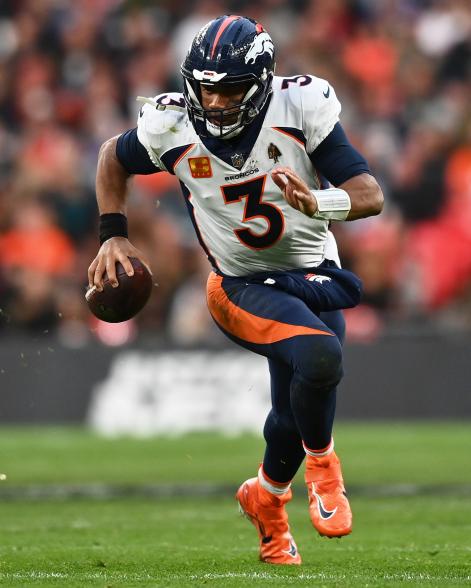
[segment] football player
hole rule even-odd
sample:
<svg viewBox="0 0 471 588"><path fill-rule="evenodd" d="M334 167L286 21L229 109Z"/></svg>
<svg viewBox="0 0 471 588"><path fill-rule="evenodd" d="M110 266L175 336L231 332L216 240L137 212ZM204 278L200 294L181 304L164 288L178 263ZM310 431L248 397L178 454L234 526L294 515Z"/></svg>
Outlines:
<svg viewBox="0 0 471 588"><path fill-rule="evenodd" d="M275 76L275 49L270 35L259 23L241 16L225 15L212 20L198 32L182 65L183 93L170 93L144 99L136 127L104 143L99 156L97 179L101 248L89 268L89 283L101 290L105 271L117 288L115 265L119 260L131 276L132 267L127 257L144 257L128 240L126 209L127 184L132 175L166 171L178 177L196 235L212 266L208 281L207 296L209 310L218 327L236 344L267 357L271 379L272 407L263 429L267 447L257 476L243 482L236 495L241 508L258 530L261 560L276 564L300 564L301 558L289 529L285 504L292 498L291 481L304 460L311 521L321 536L338 537L351 533L352 517L332 436L337 386L342 376L343 309L358 304L361 284L356 276L341 268L334 239L328 228L331 221L348 221L380 213L383 203L382 193L364 158L351 146L339 122L340 104L330 83L311 75Z"/></svg>

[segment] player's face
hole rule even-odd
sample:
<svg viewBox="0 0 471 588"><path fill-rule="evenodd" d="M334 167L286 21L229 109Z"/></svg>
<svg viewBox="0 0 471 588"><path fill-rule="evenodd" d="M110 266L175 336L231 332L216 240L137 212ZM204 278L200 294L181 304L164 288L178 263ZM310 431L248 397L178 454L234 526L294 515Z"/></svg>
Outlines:
<svg viewBox="0 0 471 588"><path fill-rule="evenodd" d="M242 101L250 86L246 84L236 85L216 85L208 86L201 85L201 95L202 107L206 110L223 110L238 106ZM225 116L222 121L223 126L229 126L236 123L240 113L236 112ZM221 124L221 118L216 115L207 117L213 124Z"/></svg>

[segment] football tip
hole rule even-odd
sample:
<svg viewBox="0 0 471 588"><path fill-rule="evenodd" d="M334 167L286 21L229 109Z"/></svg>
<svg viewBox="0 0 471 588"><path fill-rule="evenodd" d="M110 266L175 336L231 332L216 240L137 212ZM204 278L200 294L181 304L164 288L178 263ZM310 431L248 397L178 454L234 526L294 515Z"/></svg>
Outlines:
<svg viewBox="0 0 471 588"><path fill-rule="evenodd" d="M88 302L93 295L96 290L96 286L94 285L90 287L87 287L87 289L85 293L85 300Z"/></svg>

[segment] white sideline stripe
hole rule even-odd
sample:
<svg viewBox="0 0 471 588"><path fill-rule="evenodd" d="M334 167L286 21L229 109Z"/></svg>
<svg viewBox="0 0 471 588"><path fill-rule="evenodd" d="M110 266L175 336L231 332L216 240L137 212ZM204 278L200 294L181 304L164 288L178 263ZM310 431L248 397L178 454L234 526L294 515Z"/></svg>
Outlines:
<svg viewBox="0 0 471 588"><path fill-rule="evenodd" d="M280 581L292 583L302 580L326 579L325 580L345 579L348 577L343 574L331 574L327 573L309 574L302 573L292 576L288 576L272 574L268 572L227 572L223 573L214 573L194 574L188 577L192 580L198 580L209 579L213 580L235 578L254 580L259 579Z"/></svg>
<svg viewBox="0 0 471 588"><path fill-rule="evenodd" d="M188 578L192 580L198 580L209 579L213 580L234 578L253 579L262 579L280 581L287 583L294 583L300 580L334 580L359 579L364 579L364 575L356 574L340 574L320 572L316 574L309 574L303 573L290 576L271 574L267 572L254 572L250 573L242 572L228 572L224 573L215 573L195 574L188 576L179 576L179 578ZM442 575L435 575L427 573L417 572L404 572L400 573L392 573L379 574L372 579L376 580L408 580L415 581L419 580L436 581L441 581L445 582L451 580L469 581L471 576L462 576L458 574Z"/></svg>
<svg viewBox="0 0 471 588"><path fill-rule="evenodd" d="M292 584L302 580L332 580L336 581L350 579L364 579L364 575L356 574L340 574L319 572L315 574L302 573L288 576L283 574L278 575L267 572L227 572L223 573L183 574L168 575L168 580L214 580L236 578L252 580L268 580ZM132 581L155 580L159 579L159 575L132 573L111 573L107 571L90 573L72 573L35 571L27 572L0 573L0 580L10 580L47 579L47 578L93 580L98 579L110 581ZM396 581L434 581L447 582L451 580L458 580L463 583L471 580L471 575L464 576L452 573L448 575L435 575L428 573L416 572L381 573L372 578L375 582L379 580Z"/></svg>

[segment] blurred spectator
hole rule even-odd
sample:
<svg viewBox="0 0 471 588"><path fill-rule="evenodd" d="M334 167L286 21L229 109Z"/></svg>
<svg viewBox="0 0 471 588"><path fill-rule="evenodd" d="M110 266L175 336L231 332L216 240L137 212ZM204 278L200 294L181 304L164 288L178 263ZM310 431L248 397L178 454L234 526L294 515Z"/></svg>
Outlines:
<svg viewBox="0 0 471 588"><path fill-rule="evenodd" d="M138 108L136 95L152 95L181 88L179 65L195 32L212 17L235 9L260 20L271 31L278 49L277 75L311 73L331 80L343 105L342 121L354 143L366 155L387 196L387 207L380 219L336 225L343 263L362 277L365 289L363 305L347 314L352 335L364 339L376 336L392 321L420 317L456 328L471 325L471 3L467 0L391 0L383 3L370 0L298 0L288 3L272 0L236 5L226 0L203 0L174 3L121 0L44 0L2 1L0 7L0 323L5 329L56 330L66 344L77 347L93 336L108 344L120 344L145 331L167 335L184 345L218 338L205 307L204 291L207 263L197 243L175 177L163 173L134 179L128 217L132 239L152 260L156 287L150 303L136 319L120 329L107 329L92 320L83 301L87 267L98 248L94 181L98 149L105 139L135 125ZM469 320L455 320L460 308Z"/></svg>
<svg viewBox="0 0 471 588"><path fill-rule="evenodd" d="M0 237L0 265L5 272L12 271L16 269L30 270L51 276L62 276L70 272L73 266L75 254L71 241L63 231L55 225L52 214L47 206L37 201L22 201L13 212L10 228Z"/></svg>
<svg viewBox="0 0 471 588"><path fill-rule="evenodd" d="M71 272L74 263L75 253L71 242L65 233L54 224L52 212L45 206L35 201L24 201L13 210L10 228L0 236L0 270L6 285L3 294L2 307L3 315L12 326L17 325L32 330L42 330L56 324L58 320L54 297L56 282Z"/></svg>

